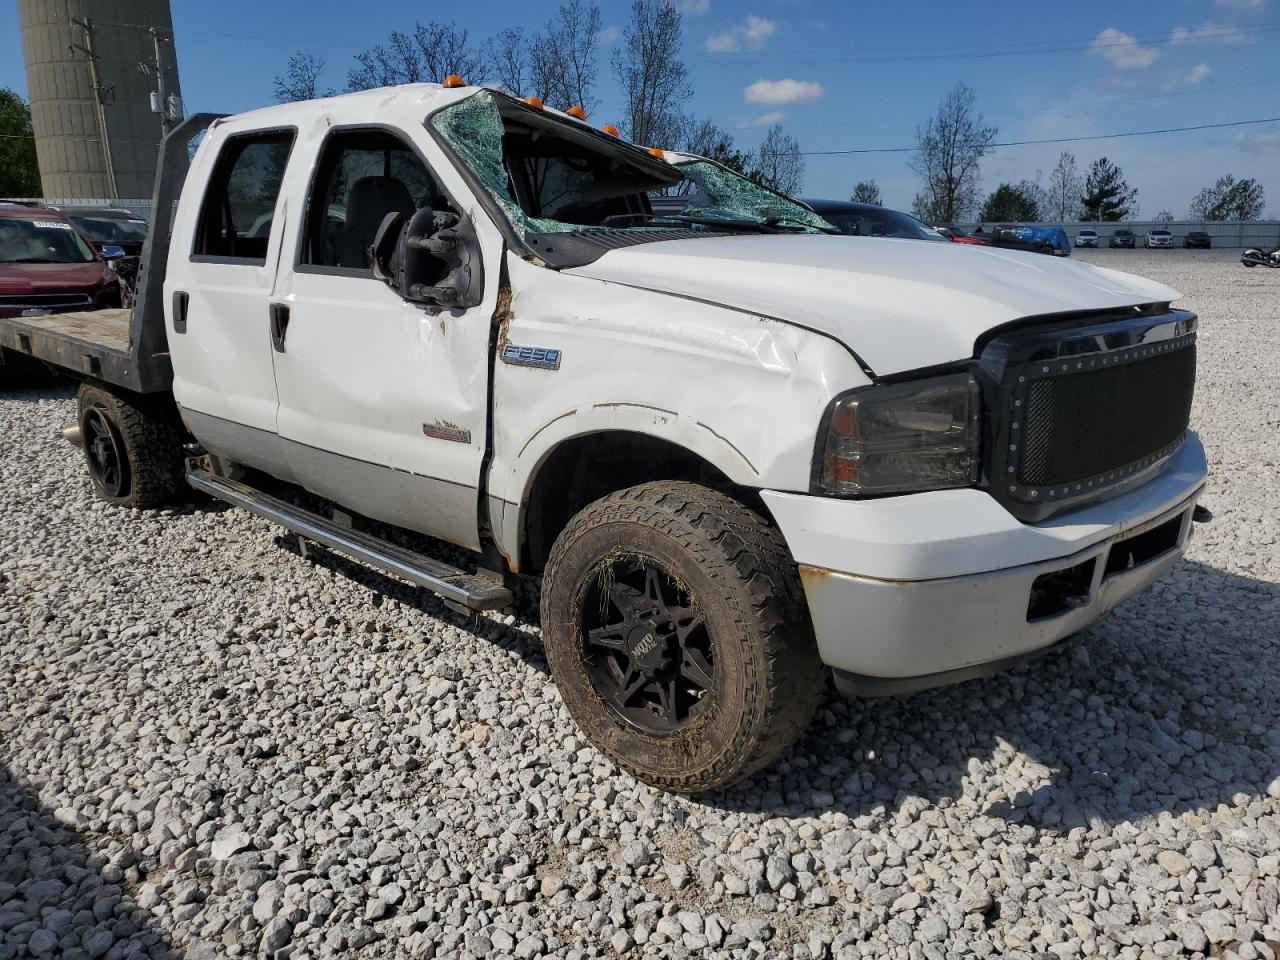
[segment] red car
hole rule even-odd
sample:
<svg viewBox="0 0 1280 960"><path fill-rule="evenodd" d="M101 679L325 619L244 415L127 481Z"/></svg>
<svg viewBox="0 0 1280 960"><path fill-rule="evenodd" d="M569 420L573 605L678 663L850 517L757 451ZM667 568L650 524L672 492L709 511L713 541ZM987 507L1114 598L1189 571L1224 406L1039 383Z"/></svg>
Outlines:
<svg viewBox="0 0 1280 960"><path fill-rule="evenodd" d="M0 317L27 316L52 313L123 306L121 282L108 261L124 255L117 247L105 246L100 254L77 227L58 211L32 203L0 201Z"/></svg>
<svg viewBox="0 0 1280 960"><path fill-rule="evenodd" d="M961 244L974 245L984 245L984 241L977 237L966 233L954 227L946 225L935 225L933 229L945 236L952 242Z"/></svg>

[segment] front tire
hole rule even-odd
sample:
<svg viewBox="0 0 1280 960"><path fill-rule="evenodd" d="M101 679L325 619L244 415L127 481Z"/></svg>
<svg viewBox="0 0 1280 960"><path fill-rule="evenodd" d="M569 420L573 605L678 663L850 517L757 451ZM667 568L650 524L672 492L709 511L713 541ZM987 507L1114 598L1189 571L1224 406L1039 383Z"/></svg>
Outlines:
<svg viewBox="0 0 1280 960"><path fill-rule="evenodd" d="M556 539L544 577L541 608L544 639L551 670L571 715L591 742L619 765L647 784L687 794L728 786L771 763L807 729L825 688L825 677L794 564L778 531L740 503L694 483L656 482L620 491L585 507Z"/></svg>
<svg viewBox="0 0 1280 960"><path fill-rule="evenodd" d="M116 506L145 509L166 505L180 498L185 490L182 454L182 433L171 417L144 409L135 402L91 384L83 384L78 391L78 418L86 461L95 496Z"/></svg>

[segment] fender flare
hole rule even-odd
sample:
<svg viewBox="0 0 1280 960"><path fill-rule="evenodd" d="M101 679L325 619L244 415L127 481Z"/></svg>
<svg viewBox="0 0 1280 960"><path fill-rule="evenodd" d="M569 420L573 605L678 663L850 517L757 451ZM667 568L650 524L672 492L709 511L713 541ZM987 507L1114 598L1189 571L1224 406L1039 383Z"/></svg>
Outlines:
<svg viewBox="0 0 1280 960"><path fill-rule="evenodd" d="M663 441L686 450L712 465L732 481L743 486L759 487L759 471L736 445L707 425L673 411L638 402L603 402L566 411L544 424L531 436L498 478L490 476L489 509L492 528L500 549L516 569L518 563L530 497L540 471L552 454L565 442L598 433L632 433Z"/></svg>

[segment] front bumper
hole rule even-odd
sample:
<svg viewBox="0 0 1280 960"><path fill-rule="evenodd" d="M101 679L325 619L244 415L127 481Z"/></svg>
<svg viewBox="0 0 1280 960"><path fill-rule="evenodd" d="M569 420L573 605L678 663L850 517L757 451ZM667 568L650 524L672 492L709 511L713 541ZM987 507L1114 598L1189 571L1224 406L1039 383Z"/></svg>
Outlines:
<svg viewBox="0 0 1280 960"><path fill-rule="evenodd" d="M844 691L863 694L902 693L989 673L1042 651L1083 628L1163 574L1186 550L1196 500L1203 488L1207 471L1203 447L1190 432L1182 448L1161 475L1122 496L1032 525L1021 523L982 490L962 489L858 501L773 492L762 494L799 566L820 653Z"/></svg>

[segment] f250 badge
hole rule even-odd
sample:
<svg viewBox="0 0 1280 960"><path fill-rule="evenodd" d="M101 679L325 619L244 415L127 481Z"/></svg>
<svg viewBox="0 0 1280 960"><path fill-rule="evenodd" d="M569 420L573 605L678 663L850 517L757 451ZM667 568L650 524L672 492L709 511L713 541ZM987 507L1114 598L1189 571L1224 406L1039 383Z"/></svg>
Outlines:
<svg viewBox="0 0 1280 960"><path fill-rule="evenodd" d="M502 349L501 358L506 364L553 370L560 369L561 353L560 349L524 346L509 344Z"/></svg>

